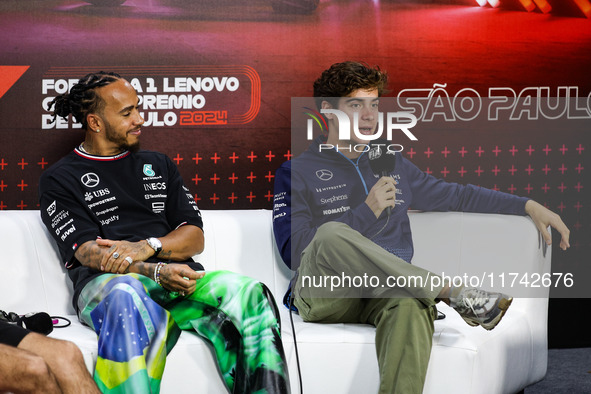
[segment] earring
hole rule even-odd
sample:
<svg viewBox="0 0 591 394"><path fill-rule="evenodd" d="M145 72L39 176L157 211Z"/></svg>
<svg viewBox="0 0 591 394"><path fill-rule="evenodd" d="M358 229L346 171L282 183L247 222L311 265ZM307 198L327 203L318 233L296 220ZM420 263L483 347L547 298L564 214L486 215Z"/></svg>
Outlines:
<svg viewBox="0 0 591 394"><path fill-rule="evenodd" d="M96 133L100 133L100 129L96 129L95 131Z"/></svg>

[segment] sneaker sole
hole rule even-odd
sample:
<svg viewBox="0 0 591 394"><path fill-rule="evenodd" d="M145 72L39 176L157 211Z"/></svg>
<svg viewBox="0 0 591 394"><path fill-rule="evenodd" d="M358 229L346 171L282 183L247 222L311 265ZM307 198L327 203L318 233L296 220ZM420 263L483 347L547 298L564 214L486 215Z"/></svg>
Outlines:
<svg viewBox="0 0 591 394"><path fill-rule="evenodd" d="M501 311L494 319L486 323L481 323L476 320L468 318L463 318L469 326L475 327L481 325L485 329L490 331L495 328L498 323L499 323L511 304L513 299L512 297L508 298L504 298L499 301L498 307Z"/></svg>

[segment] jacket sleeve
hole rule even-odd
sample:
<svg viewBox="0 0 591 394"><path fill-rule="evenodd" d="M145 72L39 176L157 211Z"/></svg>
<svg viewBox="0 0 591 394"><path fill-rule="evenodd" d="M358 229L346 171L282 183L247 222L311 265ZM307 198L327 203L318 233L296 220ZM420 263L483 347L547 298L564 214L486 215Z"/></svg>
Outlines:
<svg viewBox="0 0 591 394"><path fill-rule="evenodd" d="M455 183L446 182L423 172L409 161L405 159L403 163L408 177L413 195L412 208L427 211L455 211L485 213L496 213L520 215L525 215L525 204L529 199L510 194L472 185L462 185Z"/></svg>
<svg viewBox="0 0 591 394"><path fill-rule="evenodd" d="M316 228L313 223L311 210L305 201L307 201L306 196L309 192L305 187L298 187L292 188L292 185L299 185L304 186L303 180L293 179L293 177L298 177L297 173L291 171L291 161L285 163L276 171L275 184L273 219L273 226L276 242L280 253L285 264L293 270L297 270L299 266L301 253L310 242L316 233Z"/></svg>
<svg viewBox="0 0 591 394"><path fill-rule="evenodd" d="M291 232L291 202L292 198L291 193L291 162L287 161L276 172L274 186L273 217L273 228L275 240L280 254L285 264L294 270L298 267L292 267L292 262L291 245L292 241Z"/></svg>

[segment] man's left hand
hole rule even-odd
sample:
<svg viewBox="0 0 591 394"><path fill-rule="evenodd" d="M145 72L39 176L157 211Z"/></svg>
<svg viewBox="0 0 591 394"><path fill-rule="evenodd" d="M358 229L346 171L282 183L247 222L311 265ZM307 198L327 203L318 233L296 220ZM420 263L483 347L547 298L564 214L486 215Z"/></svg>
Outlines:
<svg viewBox="0 0 591 394"><path fill-rule="evenodd" d="M552 241L551 236L547 229L550 226L557 230L561 237L560 247L563 251L570 247L569 240L570 231L564 223L558 214L555 213L546 208L542 205L532 200L528 200L525 206L525 211L532 219L547 244L551 245Z"/></svg>
<svg viewBox="0 0 591 394"><path fill-rule="evenodd" d="M190 295L195 291L197 282L196 281L202 278L205 274L205 272L197 272L193 270L185 264L165 264L160 271L160 285L170 291L177 292L183 295Z"/></svg>

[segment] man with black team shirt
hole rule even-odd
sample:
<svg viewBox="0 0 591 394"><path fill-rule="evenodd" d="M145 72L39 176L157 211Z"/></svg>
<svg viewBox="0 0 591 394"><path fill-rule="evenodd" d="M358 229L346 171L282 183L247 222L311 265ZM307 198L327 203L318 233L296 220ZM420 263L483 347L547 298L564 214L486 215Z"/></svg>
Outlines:
<svg viewBox="0 0 591 394"><path fill-rule="evenodd" d="M366 145L367 141L351 133L351 140L339 140L339 123L335 113L325 113L328 125L328 135L319 137L298 157L285 163L277 170L275 181L274 233L283 261L298 274L293 289L288 292L304 321L331 323L366 323L376 326L376 347L380 372L380 393L422 393L431 350L437 301L447 302L472 326L479 325L490 331L497 325L513 299L506 294L486 292L475 288L442 286L430 288L428 278L435 275L410 263L414 252L408 213L409 207L426 211L457 211L530 215L547 243L552 242L546 226L556 227L562 238L560 245L563 250L568 247L569 232L559 216L532 200L469 185L464 186L445 182L422 172L401 154L395 155L395 169L387 172L387 176L375 176L364 149L352 148ZM387 75L380 70L358 62L345 62L332 65L314 82L314 95L318 109L339 109L351 119L358 113L358 129L361 134L373 135L377 127L379 98L387 85ZM417 287L397 289L368 286L364 288L322 288L320 278L347 277L378 277L383 285L387 277L422 278L423 282L407 280L406 283L417 283ZM320 149L321 144L339 149ZM302 282L304 277L308 278L307 286Z"/></svg>
<svg viewBox="0 0 591 394"><path fill-rule="evenodd" d="M95 330L98 336L98 357L94 378L102 392L137 393L158 392L167 353L172 349L182 330L194 330L213 345L223 379L231 392L240 393L264 390L269 393L289 393L289 381L280 336L280 329L274 301L265 286L250 278L224 271L204 272L202 266L191 259L204 249L204 237L200 212L173 162L165 154L138 150L143 120L139 112L138 96L132 86L117 74L102 72L85 76L66 94L56 97L50 105L54 110L54 116L67 117L70 113L85 129L85 141L42 174L40 182L40 202L42 219L57 243L75 290L73 302L81 321ZM253 319L258 323L245 329L244 321Z"/></svg>

